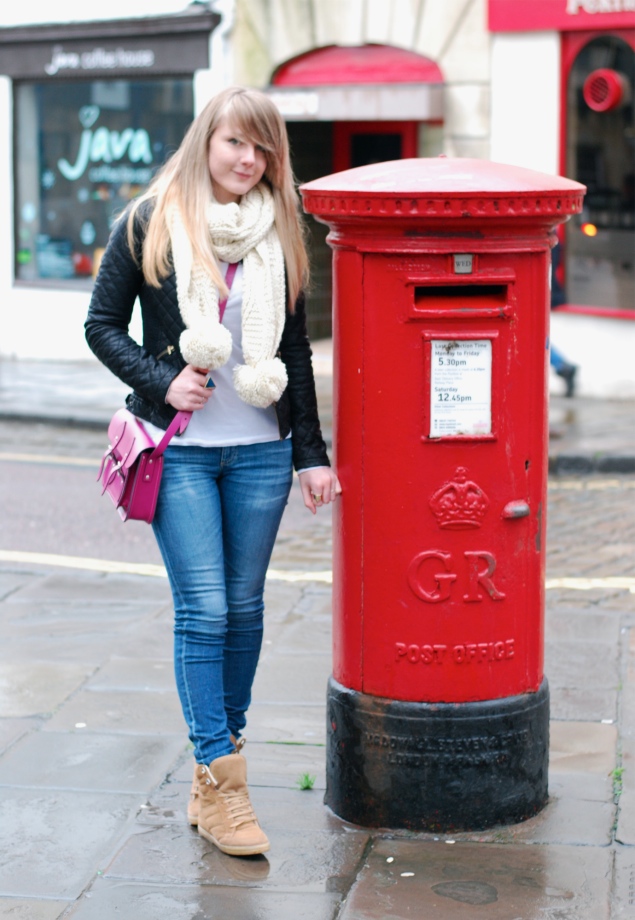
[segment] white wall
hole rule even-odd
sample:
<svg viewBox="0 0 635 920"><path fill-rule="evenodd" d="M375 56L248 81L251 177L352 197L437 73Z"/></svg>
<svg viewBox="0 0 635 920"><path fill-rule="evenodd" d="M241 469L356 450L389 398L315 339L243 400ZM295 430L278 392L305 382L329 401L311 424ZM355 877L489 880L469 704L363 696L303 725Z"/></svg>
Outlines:
<svg viewBox="0 0 635 920"><path fill-rule="evenodd" d="M187 0L154 0L150 3L145 0L108 0L107 4L98 4L89 3L84 0L56 0L54 6L38 3L13 5L4 3L0 12L0 27L28 25L39 23L60 23L72 21L88 21L149 16L159 16L164 14L183 12L187 4Z"/></svg>
<svg viewBox="0 0 635 920"><path fill-rule="evenodd" d="M490 157L492 161L522 166L550 174L557 174L559 169L560 55L560 35L555 32L538 32L534 33L497 33L492 36L491 107L491 140Z"/></svg>

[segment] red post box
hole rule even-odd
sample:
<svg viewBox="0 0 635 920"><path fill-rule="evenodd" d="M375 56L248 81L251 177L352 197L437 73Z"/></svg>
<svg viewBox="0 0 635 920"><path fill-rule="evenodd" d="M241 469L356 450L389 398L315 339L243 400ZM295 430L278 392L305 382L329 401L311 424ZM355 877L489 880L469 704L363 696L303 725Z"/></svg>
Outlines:
<svg viewBox="0 0 635 920"><path fill-rule="evenodd" d="M342 818L364 825L428 829L475 828L520 821L536 813L547 800L549 697L543 670L545 527L548 428L547 397L550 250L554 227L580 211L585 187L569 180L486 161L440 158L397 161L356 168L302 186L304 209L329 225L334 275L334 448L344 495L334 511L334 663L328 693L327 802Z"/></svg>

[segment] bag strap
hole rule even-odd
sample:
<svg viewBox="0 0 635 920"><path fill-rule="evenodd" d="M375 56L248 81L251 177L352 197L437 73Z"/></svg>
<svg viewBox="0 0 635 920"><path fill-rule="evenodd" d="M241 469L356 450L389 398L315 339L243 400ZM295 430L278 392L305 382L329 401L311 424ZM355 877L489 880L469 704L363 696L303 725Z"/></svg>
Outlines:
<svg viewBox="0 0 635 920"><path fill-rule="evenodd" d="M228 288L228 293L231 289L232 285L239 263L229 263L225 278L225 282ZM219 321L222 322L229 295L219 303Z"/></svg>
<svg viewBox="0 0 635 920"><path fill-rule="evenodd" d="M178 411L162 438L150 455L154 458L161 456L176 433L183 434L188 425L193 413L190 411ZM226 272L225 281L229 291L231 290L232 284L238 268L239 263L230 263ZM219 304L219 319L222 320L227 303L229 297L225 297Z"/></svg>
<svg viewBox="0 0 635 920"><path fill-rule="evenodd" d="M192 415L192 411L178 411L162 438L150 455L154 458L161 456L176 433L182 434L186 429Z"/></svg>

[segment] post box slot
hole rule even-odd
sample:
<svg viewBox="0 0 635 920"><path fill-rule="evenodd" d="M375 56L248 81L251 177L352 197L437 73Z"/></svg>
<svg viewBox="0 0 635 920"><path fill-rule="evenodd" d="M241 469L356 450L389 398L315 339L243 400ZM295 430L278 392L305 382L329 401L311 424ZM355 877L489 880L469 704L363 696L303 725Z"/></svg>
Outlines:
<svg viewBox="0 0 635 920"><path fill-rule="evenodd" d="M471 316L507 316L511 313L510 290L507 284L490 284L444 284L418 285L414 286L414 316L463 316L467 313Z"/></svg>
<svg viewBox="0 0 635 920"><path fill-rule="evenodd" d="M428 296L443 297L459 297L463 299L479 297L496 298L504 302L507 295L507 285L488 284L476 285L456 284L458 285L439 285L415 287L415 297L424 297Z"/></svg>

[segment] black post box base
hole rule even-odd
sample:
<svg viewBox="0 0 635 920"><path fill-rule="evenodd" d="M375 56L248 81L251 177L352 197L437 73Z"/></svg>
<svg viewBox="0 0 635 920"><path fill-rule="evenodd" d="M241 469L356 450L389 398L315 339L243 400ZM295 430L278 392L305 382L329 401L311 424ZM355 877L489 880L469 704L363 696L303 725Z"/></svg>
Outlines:
<svg viewBox="0 0 635 920"><path fill-rule="evenodd" d="M436 831L483 829L498 824L518 823L537 814L546 803L548 795L549 693L546 678L537 693L486 701L451 704L435 704L397 701L371 696L346 688L331 678L328 686L327 777L326 803L339 817L361 826Z"/></svg>

